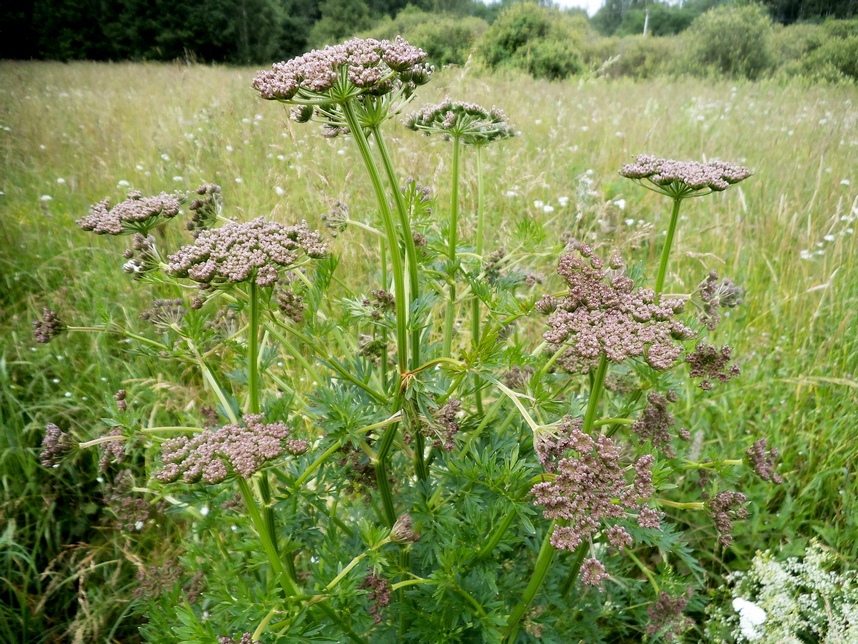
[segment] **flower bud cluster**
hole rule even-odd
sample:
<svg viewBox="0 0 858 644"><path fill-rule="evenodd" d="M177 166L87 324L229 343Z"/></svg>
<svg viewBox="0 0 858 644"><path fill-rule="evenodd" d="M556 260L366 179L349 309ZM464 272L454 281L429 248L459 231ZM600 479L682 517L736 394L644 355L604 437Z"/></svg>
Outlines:
<svg viewBox="0 0 858 644"><path fill-rule="evenodd" d="M383 621L382 612L390 603L392 591L388 580L381 576L370 573L365 579L360 588L369 590L369 600L373 604L368 611L372 615L375 624L379 624Z"/></svg>
<svg viewBox="0 0 858 644"><path fill-rule="evenodd" d="M262 415L244 415L244 426L230 424L213 431L208 430L196 434L190 438L185 436L165 441L162 445L162 469L155 477L164 482L172 482L181 478L188 483L193 483L201 480L208 485L224 481L232 472L247 480L267 462L276 458L285 452L299 455L307 450L309 444L304 440L289 439L292 429L280 421L264 425Z"/></svg>
<svg viewBox="0 0 858 644"><path fill-rule="evenodd" d="M700 389L707 390L712 388L712 380L716 379L723 383L740 374L741 370L738 365L729 365L732 358L732 348L726 344L719 349L712 345L704 343L699 343L693 352L687 354L685 360L690 367L689 375L693 378L702 378Z"/></svg>
<svg viewBox="0 0 858 644"><path fill-rule="evenodd" d="M187 312L181 299L158 299L152 302L152 307L148 310L141 313L140 318L148 321L157 328L163 330L168 328L181 326L183 319Z"/></svg>
<svg viewBox="0 0 858 644"><path fill-rule="evenodd" d="M186 226L195 239L201 231L211 229L215 224L222 211L222 205L221 186L213 184L201 184L196 191L198 197L191 202L189 209L192 214Z"/></svg>
<svg viewBox="0 0 858 644"><path fill-rule="evenodd" d="M127 407L127 391L124 389L120 389L114 395L114 399L116 402L118 411L122 412L126 411Z"/></svg>
<svg viewBox="0 0 858 644"><path fill-rule="evenodd" d="M144 235L140 233L134 233L132 240L132 246L124 252L124 258L127 260L123 267L124 272L138 278L158 268L160 264L160 260L155 245L155 238L150 235Z"/></svg>
<svg viewBox="0 0 858 644"><path fill-rule="evenodd" d="M278 307L283 315L297 323L301 323L304 319L303 314L306 308L304 304L304 300L302 296L297 295L293 290L285 288L277 292L277 301Z"/></svg>
<svg viewBox="0 0 858 644"><path fill-rule="evenodd" d="M42 309L42 317L33 322L34 337L37 343L46 344L59 335L65 330L66 326L59 318L55 311L46 307Z"/></svg>
<svg viewBox="0 0 858 644"><path fill-rule="evenodd" d="M433 133L442 133L446 138L457 137L464 143L471 145L483 145L499 139L515 136L515 131L508 123L503 111L495 107L487 109L476 104L456 101L447 98L438 104L426 106L410 115L404 123L407 128L429 135Z"/></svg>
<svg viewBox="0 0 858 644"><path fill-rule="evenodd" d="M713 270L698 287L703 304L703 311L700 317L701 322L710 330L714 330L719 322L721 315L719 311L720 307L734 308L742 304L744 292L742 288L736 285L729 278L724 278L719 282L717 272Z"/></svg>
<svg viewBox="0 0 858 644"><path fill-rule="evenodd" d="M77 222L81 229L99 234L120 235L138 232L146 235L151 230L178 215L184 195L180 193L169 194L164 192L152 197L144 197L138 190L128 193L127 199L111 208L109 199L93 204L88 215Z"/></svg>
<svg viewBox="0 0 858 644"><path fill-rule="evenodd" d="M631 427L632 431L638 435L641 440L651 440L654 448L662 448L666 455L670 457L675 456L675 452L670 445L672 436L669 430L675 423L673 415L668 412L667 405L672 402L676 402L677 397L674 391L670 389L665 396L652 392L647 395L648 403L640 417ZM690 435L686 429L680 429L678 433L685 440L690 440Z"/></svg>
<svg viewBox="0 0 858 644"><path fill-rule="evenodd" d="M226 636L218 636L218 644L256 644L257 641L252 639L252 633L248 632L244 632L238 641L234 640L232 637Z"/></svg>
<svg viewBox="0 0 858 644"><path fill-rule="evenodd" d="M726 190L729 186L748 178L752 174L748 168L720 161L705 162L683 161L659 158L652 155L637 155L635 163L624 165L620 171L620 175L640 182L646 180L650 185L644 186L677 199Z"/></svg>
<svg viewBox="0 0 858 644"><path fill-rule="evenodd" d="M115 530L130 532L141 530L146 521L150 518L152 511L151 505L143 499L133 494L132 489L134 485L133 475L130 469L120 471L115 478L113 484L108 484L104 497L108 507L116 517Z"/></svg>
<svg viewBox="0 0 858 644"><path fill-rule="evenodd" d="M99 473L105 473L111 463L119 464L123 461L126 454L126 441L121 427L115 427L105 435L108 436L117 437L117 440L113 440L105 443L99 446L101 454L99 462Z"/></svg>
<svg viewBox="0 0 858 644"><path fill-rule="evenodd" d="M398 517L391 530L390 535L390 540L395 543L403 544L408 543L413 543L419 541L420 535L413 530L413 522L411 517L407 512Z"/></svg>
<svg viewBox="0 0 858 644"><path fill-rule="evenodd" d="M681 341L695 337L696 333L674 317L684 309L684 301L674 298L665 298L658 302L652 289L635 289L633 281L622 271L623 265L619 257L613 257L609 268L604 268L604 263L587 244L572 242L569 247L575 251L567 253L561 257L558 270L569 286L569 295L557 301L556 311L549 316L548 325L552 328L544 334L544 339L555 346L570 341L570 350L564 361L584 371L595 365L603 353L611 362L620 363L629 358L643 358L652 368L662 371L672 367L682 352Z"/></svg>
<svg viewBox="0 0 858 644"><path fill-rule="evenodd" d="M767 440L764 438L759 438L745 453L745 460L752 468L763 480L777 484L782 484L783 478L776 471L776 463L780 452L774 447L766 454Z"/></svg>
<svg viewBox="0 0 858 644"><path fill-rule="evenodd" d="M364 298L362 302L363 306L373 309L370 314L373 319L377 321L381 319L384 314L393 312L395 309L395 296L384 288L371 291L370 298Z"/></svg>
<svg viewBox="0 0 858 644"><path fill-rule="evenodd" d="M349 222L349 209L346 203L336 200L328 213L321 216L321 220L325 222L325 226L329 229L331 237L336 237L339 233L345 231Z"/></svg>
<svg viewBox="0 0 858 644"><path fill-rule="evenodd" d="M49 423L46 427L46 431L43 440L40 461L44 467L58 467L60 460L74 447L75 442L70 435L64 432L55 423Z"/></svg>
<svg viewBox="0 0 858 644"><path fill-rule="evenodd" d="M437 448L441 448L451 452L455 446L455 436L460 429L457 417L461 409L461 401L451 397L444 406L436 408L432 413L432 420L421 428L421 432L427 437L433 439L432 445Z"/></svg>
<svg viewBox="0 0 858 644"><path fill-rule="evenodd" d="M722 491L706 501L706 506L710 516L719 534L719 541L726 547L732 543L733 520L748 518L748 510L745 506L747 499L743 493L729 491Z"/></svg>
<svg viewBox="0 0 858 644"><path fill-rule="evenodd" d="M136 577L139 584L133 595L138 598L149 598L156 599L164 593L170 591L180 579L182 574L182 568L176 558L169 558L162 567L154 566L145 567L138 570Z"/></svg>
<svg viewBox="0 0 858 644"><path fill-rule="evenodd" d="M193 244L184 246L169 258L168 270L174 277L186 277L210 287L253 280L261 287L271 286L277 281L279 269L292 265L298 260L302 252L313 258L323 257L327 252L327 248L318 232L310 230L306 222L289 226L258 218L244 223L230 222L219 228L201 232Z"/></svg>
<svg viewBox="0 0 858 644"><path fill-rule="evenodd" d="M614 522L637 512L638 522L642 527L659 527L658 514L645 507L646 500L654 493L651 470L655 460L651 454L645 454L629 465L622 463L622 447L603 434L594 439L582 430L582 421L567 416L554 432L536 433L535 448L540 461L547 471L555 474L554 480L536 484L532 489L537 504L543 506L545 518L563 520L554 529L550 541L555 548L573 551L600 531L604 531L606 537L615 548L622 548L632 543L631 536L624 527ZM592 563L587 568L587 578L599 584L605 569Z"/></svg>
<svg viewBox="0 0 858 644"><path fill-rule="evenodd" d="M399 90L408 95L418 86L427 83L435 69L425 63L426 53L398 36L394 41L356 38L340 44L312 51L288 61L276 63L270 69L257 72L252 84L263 99L290 102L312 101L316 104L334 104L362 95L380 96ZM295 119L306 121L311 118L306 106L302 106Z"/></svg>
<svg viewBox="0 0 858 644"><path fill-rule="evenodd" d="M688 617L683 617L684 612L693 593L693 589L688 587L685 593L674 598L665 591L660 591L656 602L648 607L647 611L650 621L646 628L646 633L651 636L659 634L668 642L675 641L687 630L694 626L694 621Z"/></svg>

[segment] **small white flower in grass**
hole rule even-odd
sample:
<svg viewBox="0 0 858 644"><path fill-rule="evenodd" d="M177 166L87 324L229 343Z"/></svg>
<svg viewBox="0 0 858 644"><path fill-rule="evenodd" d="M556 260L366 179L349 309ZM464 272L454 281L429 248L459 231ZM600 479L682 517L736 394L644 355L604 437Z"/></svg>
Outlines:
<svg viewBox="0 0 858 644"><path fill-rule="evenodd" d="M509 198L513 198L518 196L518 194L516 191L512 190L508 191L504 194Z"/></svg>
<svg viewBox="0 0 858 644"><path fill-rule="evenodd" d="M560 196L562 197L558 197L558 202L561 207L565 207L567 206L569 201L569 197L567 196Z"/></svg>
<svg viewBox="0 0 858 644"><path fill-rule="evenodd" d="M534 208L538 209L542 209L545 205L543 201L539 200L535 200L533 203Z"/></svg>
<svg viewBox="0 0 858 644"><path fill-rule="evenodd" d="M184 178L182 176L176 175L178 176L173 176L173 181L176 182L180 182L184 181Z"/></svg>
<svg viewBox="0 0 858 644"><path fill-rule="evenodd" d="M227 152L233 152L234 150L233 146L231 145L227 145L225 149L226 149Z"/></svg>
<svg viewBox="0 0 858 644"><path fill-rule="evenodd" d="M41 150L45 150L48 148L43 144L39 146L40 151Z"/></svg>
<svg viewBox="0 0 858 644"><path fill-rule="evenodd" d="M275 186L274 190L277 195L281 197L284 196L286 191L281 187L279 186Z"/></svg>
<svg viewBox="0 0 858 644"><path fill-rule="evenodd" d="M209 514L209 510L208 506L203 506L200 510L201 515L205 517L206 516Z"/></svg>
<svg viewBox="0 0 858 644"><path fill-rule="evenodd" d="M337 154L343 156L346 154L346 150L344 149L339 149L338 151L337 149Z"/></svg>
<svg viewBox="0 0 858 644"><path fill-rule="evenodd" d="M828 242L832 242L836 239L835 235L831 234L826 234L823 239Z"/></svg>
<svg viewBox="0 0 858 644"><path fill-rule="evenodd" d="M240 177L236 177L235 180L235 182L239 184L243 183L243 179Z"/></svg>
<svg viewBox="0 0 858 644"><path fill-rule="evenodd" d="M117 182L117 187L128 187L130 186L130 182L126 180L121 180Z"/></svg>
<svg viewBox="0 0 858 644"><path fill-rule="evenodd" d="M624 222L626 225L630 227L635 225L635 220L633 219L625 219Z"/></svg>
<svg viewBox="0 0 858 644"><path fill-rule="evenodd" d="M586 132L590 129L589 128L588 126L582 126L581 129L581 131Z"/></svg>
<svg viewBox="0 0 858 644"><path fill-rule="evenodd" d="M64 396L67 398L71 398L72 397L72 393L70 392L65 392Z"/></svg>
<svg viewBox="0 0 858 644"><path fill-rule="evenodd" d="M135 524L135 529L138 531L143 530L141 529L145 526L144 525L143 521L137 521Z"/></svg>
<svg viewBox="0 0 858 644"><path fill-rule="evenodd" d="M249 118L243 118L241 123L248 124L251 122Z"/></svg>
<svg viewBox="0 0 858 644"><path fill-rule="evenodd" d="M60 379L58 378L54 378L53 377L52 382L56 384L60 383Z"/></svg>
<svg viewBox="0 0 858 644"><path fill-rule="evenodd" d="M55 181L59 184L65 184L66 182L66 180L64 178L60 177Z"/></svg>
<svg viewBox="0 0 858 644"><path fill-rule="evenodd" d="M758 627L765 623L767 616L766 612L759 606L742 598L735 598L732 603L734 608L739 614L740 621L739 625L743 635L747 640L752 641L758 640L763 636L764 632L758 630Z"/></svg>
<svg viewBox="0 0 858 644"><path fill-rule="evenodd" d="M47 202L52 200L52 197L49 195L43 195L38 199L43 202Z"/></svg>
<svg viewBox="0 0 858 644"><path fill-rule="evenodd" d="M139 164L138 163L135 167L136 170L138 171L142 171L145 169L143 165Z"/></svg>
<svg viewBox="0 0 858 644"><path fill-rule="evenodd" d="M165 161L169 161L170 159L169 155L165 153L161 155L161 159Z"/></svg>
<svg viewBox="0 0 858 644"><path fill-rule="evenodd" d="M614 204L619 210L624 211L626 206L626 200L624 199L619 199L615 201L614 200Z"/></svg>
<svg viewBox="0 0 858 644"><path fill-rule="evenodd" d="M277 159L280 161L285 161L285 155L279 154L281 155L277 155Z"/></svg>
<svg viewBox="0 0 858 644"><path fill-rule="evenodd" d="M543 206L543 212L547 214L553 213L555 210L553 206L547 204Z"/></svg>
<svg viewBox="0 0 858 644"><path fill-rule="evenodd" d="M850 182L848 179L844 179L840 181L840 185L847 186L851 185L850 184Z"/></svg>

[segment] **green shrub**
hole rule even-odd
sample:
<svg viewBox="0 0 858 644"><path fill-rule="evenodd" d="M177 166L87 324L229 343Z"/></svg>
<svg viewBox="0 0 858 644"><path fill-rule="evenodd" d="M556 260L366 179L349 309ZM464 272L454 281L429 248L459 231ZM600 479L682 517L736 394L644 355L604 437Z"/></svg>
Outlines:
<svg viewBox="0 0 858 644"><path fill-rule="evenodd" d="M398 13L395 19L385 19L366 32L361 36L379 39L393 39L397 34L426 51L430 62L436 65L465 64L474 46L488 28L488 22L476 17L429 13L410 6Z"/></svg>
<svg viewBox="0 0 858 644"><path fill-rule="evenodd" d="M845 79L858 80L858 35L845 38L834 38L826 39L824 43L808 55L803 66L806 74L828 80L841 80Z"/></svg>
<svg viewBox="0 0 858 644"><path fill-rule="evenodd" d="M477 52L481 60L491 69L507 66L523 70L538 78L561 79L583 70L582 53L585 43L592 35L589 24L584 16L571 16L556 9L543 7L531 2L513 4L501 13L498 18L485 34L478 46Z"/></svg>
<svg viewBox="0 0 858 644"><path fill-rule="evenodd" d="M686 33L686 50L685 71L698 75L717 74L733 77L757 78L765 73L772 65L771 44L772 22L766 10L758 5L721 6L711 10L697 18Z"/></svg>
<svg viewBox="0 0 858 644"><path fill-rule="evenodd" d="M611 39L610 47L606 47L602 52L603 57L600 64L604 65L600 75L611 77L651 78L665 72L677 53L678 47L678 40L674 38L668 38L645 36L631 36L618 39Z"/></svg>

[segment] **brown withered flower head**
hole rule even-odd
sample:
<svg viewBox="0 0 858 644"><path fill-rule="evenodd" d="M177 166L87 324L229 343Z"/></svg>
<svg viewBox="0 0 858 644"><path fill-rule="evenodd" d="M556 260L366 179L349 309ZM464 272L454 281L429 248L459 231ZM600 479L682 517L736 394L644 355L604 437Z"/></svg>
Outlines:
<svg viewBox="0 0 858 644"><path fill-rule="evenodd" d="M77 222L81 229L99 234L118 235L140 233L146 236L153 229L165 223L179 214L181 204L185 197L182 193L170 194L163 192L155 196L145 197L138 190L128 193L127 199L111 208L109 199L93 204L88 215Z"/></svg>
<svg viewBox="0 0 858 644"><path fill-rule="evenodd" d="M745 453L745 462L764 480L776 484L782 484L783 478L776 471L777 460L779 456L779 452L775 447L766 452L767 442L766 438L759 438Z"/></svg>
<svg viewBox="0 0 858 644"><path fill-rule="evenodd" d="M63 333L66 326L52 309L46 307L42 309L42 318L33 321L34 339L39 343L46 344Z"/></svg>
<svg viewBox="0 0 858 644"><path fill-rule="evenodd" d="M746 505L747 498L744 494L728 490L720 492L706 501L706 506L710 516L719 534L719 542L726 547L732 543L733 521L747 519L748 513Z"/></svg>
<svg viewBox="0 0 858 644"><path fill-rule="evenodd" d="M327 252L327 247L318 232L310 230L306 222L295 225L288 225L267 221L261 217L245 223L230 222L221 227L200 232L194 244L184 246L169 258L168 272L173 276L188 278L210 287L214 287L253 280L258 285L264 287L271 286L277 282L279 271L296 263L304 254L312 258L322 258Z"/></svg>
<svg viewBox="0 0 858 644"><path fill-rule="evenodd" d="M676 298L663 298L657 302L653 289L635 288L632 279L625 275L623 263L617 255L613 257L608 268L587 244L572 241L559 261L558 273L564 277L569 287L569 294L557 301L556 308L548 319L549 330L544 335L545 340L553 345L569 344L569 350L564 357L565 365L575 365L579 371L586 371L595 366L603 353L611 363L620 363L629 358L642 358L654 369L662 371L671 368L682 353L681 341L691 339L697 334L674 317L684 309L684 302Z"/></svg>
<svg viewBox="0 0 858 644"><path fill-rule="evenodd" d="M201 480L207 484L219 483L233 473L248 479L267 462L277 458L284 453L299 454L308 450L307 441L290 438L292 429L281 422L264 424L262 415L244 415L244 426L229 424L212 431L208 430L194 434L191 438L183 436L165 441L161 446L163 467L156 475L157 480L172 482L180 478L190 484Z"/></svg>
<svg viewBox="0 0 858 644"><path fill-rule="evenodd" d="M652 155L638 155L634 163L624 165L620 171L621 176L632 179L646 188L675 199L701 196L726 189L730 186L747 178L752 174L748 168L720 161L705 162L683 161L659 158Z"/></svg>
<svg viewBox="0 0 858 644"><path fill-rule="evenodd" d="M186 226L195 239L201 231L213 228L222 212L222 203L221 186L213 184L201 184L196 191L196 197L189 206L191 214Z"/></svg>
<svg viewBox="0 0 858 644"><path fill-rule="evenodd" d="M717 272L713 270L698 287L702 303L702 313L699 320L710 330L714 330L721 319L720 308L735 308L743 303L744 292L742 288L733 283L729 278L719 279Z"/></svg>
<svg viewBox="0 0 858 644"><path fill-rule="evenodd" d="M719 349L712 345L705 343L699 343L694 350L686 355L685 360L690 367L689 374L692 378L701 378L700 388L704 390L712 389L712 380L717 380L724 383L741 373L740 367L730 363L732 359L732 348L726 344Z"/></svg>
<svg viewBox="0 0 858 644"><path fill-rule="evenodd" d="M376 96L384 95L401 86L413 88L428 81L433 69L425 64L426 52L397 37L394 41L356 38L340 44L312 51L288 61L275 63L270 70L259 71L252 84L263 99L291 102L297 105L318 105L341 102L365 94Z"/></svg>
<svg viewBox="0 0 858 644"><path fill-rule="evenodd" d="M446 98L440 103L426 106L408 116L404 123L407 128L428 135L439 132L446 138L456 138L468 145L484 145L496 140L515 136L515 131L508 123L503 111L495 107L488 109L476 104L456 101Z"/></svg>
<svg viewBox="0 0 858 644"><path fill-rule="evenodd" d="M74 447L75 442L71 436L63 431L54 423L49 423L46 427L45 435L43 439L40 461L44 467L58 467L60 460Z"/></svg>

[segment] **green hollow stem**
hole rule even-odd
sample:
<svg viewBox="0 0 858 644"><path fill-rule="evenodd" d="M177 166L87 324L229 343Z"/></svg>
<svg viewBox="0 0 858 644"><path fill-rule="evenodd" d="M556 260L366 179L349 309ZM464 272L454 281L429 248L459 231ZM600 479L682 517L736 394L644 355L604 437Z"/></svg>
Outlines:
<svg viewBox="0 0 858 644"><path fill-rule="evenodd" d="M397 213L402 231L403 243L405 250L409 282L410 296L409 305L417 301L420 295L419 284L419 276L416 247L412 230L402 191L390 157L386 143L379 127L375 126L371 130L376 142L394 199ZM420 325L412 321L411 340L411 367L413 368L420 364Z"/></svg>
<svg viewBox="0 0 858 644"><path fill-rule="evenodd" d="M387 349L388 335L386 327L382 327L380 331L382 342L380 361L381 382L383 391L387 391L388 356ZM388 270L386 244L383 237L379 239L379 244L381 267L381 275L383 287L387 290L389 281Z"/></svg>
<svg viewBox="0 0 858 644"><path fill-rule="evenodd" d="M514 642L518 631L518 626L529 606L533 600L546 576L554 557L556 550L550 543L550 538L556 522L552 521L549 526L538 555L533 572L521 600L514 608L508 619L504 634L508 642Z"/></svg>
<svg viewBox="0 0 858 644"><path fill-rule="evenodd" d="M669 258L674 237L677 226L681 203L681 199L674 198L673 203L671 217L664 247L662 253L656 280L655 291L657 302L663 290L664 282L666 277Z"/></svg>
<svg viewBox="0 0 858 644"><path fill-rule="evenodd" d="M594 426L601 396L608 369L608 361L606 355L602 353L593 382L588 401L588 405L585 414L583 428L583 433L588 433Z"/></svg>
<svg viewBox="0 0 858 644"><path fill-rule="evenodd" d="M561 596L565 598L568 593L574 585L581 567L587 549L583 543L575 550L568 574L561 589Z"/></svg>
<svg viewBox="0 0 858 644"><path fill-rule="evenodd" d="M459 163L460 149L460 137L454 135L453 144L452 175L452 190L448 239L448 264L449 294L445 317L442 351L442 356L450 358L452 351L452 343L453 329L456 316L456 298L455 269L457 238L458 204Z"/></svg>
<svg viewBox="0 0 858 644"><path fill-rule="evenodd" d="M479 257L482 264L484 225L484 203L482 161L482 146L477 146L476 150L477 168L477 228L475 244L475 254ZM476 296L472 299L471 324L472 339L475 347L479 347L480 335L480 300ZM483 415L482 380L477 374L474 379L475 391L475 402L478 415Z"/></svg>
<svg viewBox="0 0 858 644"><path fill-rule="evenodd" d="M395 437L397 428L397 424L391 424L385 430L379 442L379 446L376 454L375 467L377 486L382 499L383 511L383 520L388 527L392 528L396 520L396 513L389 481L387 464L389 453Z"/></svg>
<svg viewBox="0 0 858 644"><path fill-rule="evenodd" d="M347 101L342 104L342 109L352 135L357 144L375 192L389 247L394 281L397 330L397 361L400 373L406 373L408 366L407 303L404 274L396 227L378 169L372 154L368 141L351 102Z"/></svg>
<svg viewBox="0 0 858 644"><path fill-rule="evenodd" d="M259 537L262 546L284 592L287 598L298 593L294 580L290 578L284 565L278 554L265 522L260 512L247 480L238 476L239 488L246 508Z"/></svg>
<svg viewBox="0 0 858 644"><path fill-rule="evenodd" d="M504 518L495 528L492 532L488 540L480 550L477 556L478 559L484 559L488 557L496 546L499 544L504 535L510 527L517 514L513 507Z"/></svg>

